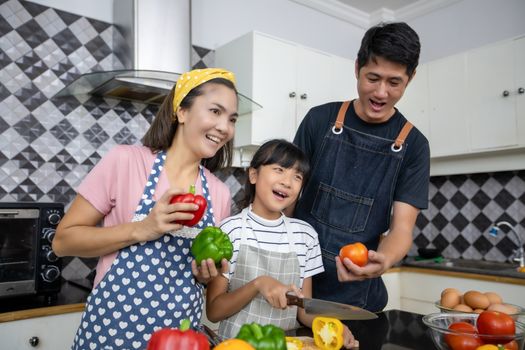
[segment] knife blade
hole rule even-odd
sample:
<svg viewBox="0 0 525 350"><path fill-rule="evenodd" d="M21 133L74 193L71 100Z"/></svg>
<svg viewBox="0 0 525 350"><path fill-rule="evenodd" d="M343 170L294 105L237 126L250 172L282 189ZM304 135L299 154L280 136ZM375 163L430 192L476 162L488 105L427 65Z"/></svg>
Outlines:
<svg viewBox="0 0 525 350"><path fill-rule="evenodd" d="M342 320L365 320L374 319L378 317L375 313L369 311L355 306L318 299L308 298L301 298L288 292L286 295L288 305L295 305L304 309L307 314L313 314L321 316L332 317Z"/></svg>

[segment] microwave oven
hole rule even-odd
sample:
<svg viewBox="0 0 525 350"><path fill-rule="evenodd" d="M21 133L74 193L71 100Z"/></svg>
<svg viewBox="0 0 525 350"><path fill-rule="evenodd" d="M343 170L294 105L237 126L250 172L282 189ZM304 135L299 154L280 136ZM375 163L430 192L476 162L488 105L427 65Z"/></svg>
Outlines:
<svg viewBox="0 0 525 350"><path fill-rule="evenodd" d="M0 298L14 296L34 294L53 296L60 291L61 283L60 279L62 266L62 260L53 252L51 243L55 235L57 226L64 214L64 205L59 203L17 202L12 203L0 202Z"/></svg>

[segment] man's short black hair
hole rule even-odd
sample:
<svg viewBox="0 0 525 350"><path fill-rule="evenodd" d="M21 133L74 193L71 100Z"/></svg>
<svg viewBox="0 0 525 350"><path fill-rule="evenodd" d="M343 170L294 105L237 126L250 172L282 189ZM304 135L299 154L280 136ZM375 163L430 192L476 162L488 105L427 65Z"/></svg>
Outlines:
<svg viewBox="0 0 525 350"><path fill-rule="evenodd" d="M403 22L395 22L393 23L381 23L367 30L362 40L357 59L359 70L369 62L377 57L381 57L385 59L405 66L407 75L411 77L417 67L421 48L419 38L416 32L407 24Z"/></svg>

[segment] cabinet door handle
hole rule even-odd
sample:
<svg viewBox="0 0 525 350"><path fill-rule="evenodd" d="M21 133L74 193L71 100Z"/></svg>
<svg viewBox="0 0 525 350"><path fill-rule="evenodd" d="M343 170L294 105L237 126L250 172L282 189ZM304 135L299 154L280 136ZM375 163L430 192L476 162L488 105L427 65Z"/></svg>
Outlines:
<svg viewBox="0 0 525 350"><path fill-rule="evenodd" d="M304 93L302 94L301 94L300 98L304 100L307 99L307 95L308 94Z"/></svg>
<svg viewBox="0 0 525 350"><path fill-rule="evenodd" d="M33 347L34 347L38 346L39 342L39 338L36 336L34 336L29 339L29 344Z"/></svg>
<svg viewBox="0 0 525 350"><path fill-rule="evenodd" d="M519 87L521 88L518 88L518 94L521 94L525 93L525 89L523 87Z"/></svg>
<svg viewBox="0 0 525 350"><path fill-rule="evenodd" d="M294 92L290 92L289 95L290 98L295 98L296 97L296 93Z"/></svg>
<svg viewBox="0 0 525 350"><path fill-rule="evenodd" d="M508 90L504 90L502 94L503 97L508 97L510 94Z"/></svg>

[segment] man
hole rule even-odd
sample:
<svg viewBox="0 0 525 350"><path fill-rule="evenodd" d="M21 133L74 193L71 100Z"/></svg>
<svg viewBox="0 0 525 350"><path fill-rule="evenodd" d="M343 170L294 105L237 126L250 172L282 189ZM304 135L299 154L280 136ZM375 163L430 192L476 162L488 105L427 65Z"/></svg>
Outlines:
<svg viewBox="0 0 525 350"><path fill-rule="evenodd" d="M356 305L372 311L382 311L388 298L385 286L380 277L385 271L405 256L412 244L412 232L419 210L427 208L430 154L428 141L395 107L415 73L419 58L420 46L418 35L405 23L379 24L369 29L363 37L355 68L357 80L358 99L346 103L336 102L311 108L301 124L293 141L309 156L313 172L295 209L295 216L310 223L318 231L325 272L313 278L313 297ZM363 242L369 250L369 263L361 268L348 259L340 260L338 254L341 247L352 242Z"/></svg>

